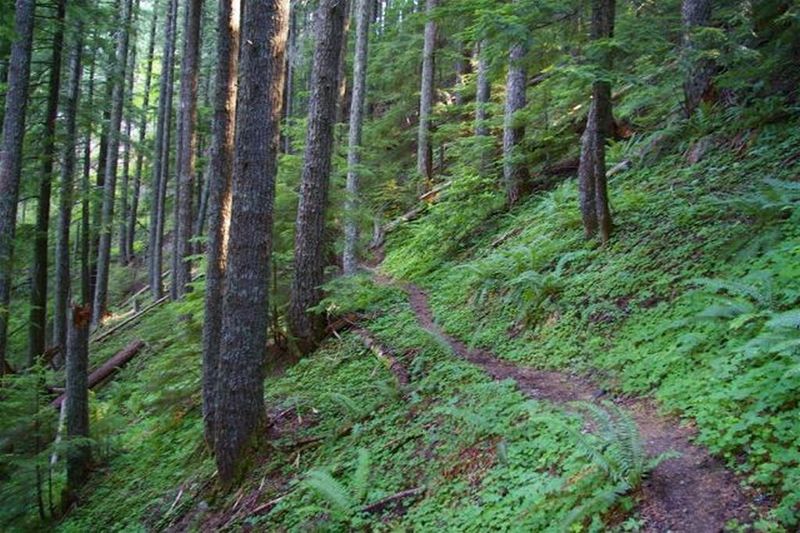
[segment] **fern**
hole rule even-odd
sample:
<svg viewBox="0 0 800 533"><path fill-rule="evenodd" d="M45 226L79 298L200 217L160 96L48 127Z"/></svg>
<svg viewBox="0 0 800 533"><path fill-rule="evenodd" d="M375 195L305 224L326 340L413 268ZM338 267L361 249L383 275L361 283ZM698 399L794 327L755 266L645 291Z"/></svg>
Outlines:
<svg viewBox="0 0 800 533"><path fill-rule="evenodd" d="M358 455L355 472L352 481L352 488L356 501L360 503L364 503L369 487L369 479L371 468L371 455L367 449L362 448L358 450Z"/></svg>
<svg viewBox="0 0 800 533"><path fill-rule="evenodd" d="M350 492L345 486L334 478L327 472L323 470L310 470L304 481L305 486L313 490L331 505L333 511L343 518L349 518L354 514L355 504Z"/></svg>

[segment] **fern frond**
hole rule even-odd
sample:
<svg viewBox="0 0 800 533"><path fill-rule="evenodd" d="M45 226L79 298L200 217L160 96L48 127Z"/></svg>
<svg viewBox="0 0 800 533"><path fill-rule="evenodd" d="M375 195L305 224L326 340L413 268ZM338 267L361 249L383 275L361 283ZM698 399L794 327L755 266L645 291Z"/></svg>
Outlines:
<svg viewBox="0 0 800 533"><path fill-rule="evenodd" d="M356 469L353 476L351 487L356 502L363 503L365 500L369 486L369 478L371 467L371 455L367 449L362 448L358 450L358 456L356 465Z"/></svg>
<svg viewBox="0 0 800 533"><path fill-rule="evenodd" d="M304 481L304 485L311 489L328 502L332 506L333 510L347 517L352 516L354 512L355 506L354 500L347 488L334 478L327 472L323 470L310 470Z"/></svg>

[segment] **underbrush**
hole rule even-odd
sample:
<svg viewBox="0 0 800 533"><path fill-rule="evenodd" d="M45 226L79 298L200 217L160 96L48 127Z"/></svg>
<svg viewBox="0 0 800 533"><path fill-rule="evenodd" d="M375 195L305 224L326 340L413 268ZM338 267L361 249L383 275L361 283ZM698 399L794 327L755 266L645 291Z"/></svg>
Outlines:
<svg viewBox="0 0 800 533"><path fill-rule="evenodd" d="M417 235L399 237L388 250L386 266L390 273L409 276L428 287L437 318L447 331L516 361L540 367L577 368L605 377L607 387L658 398L666 410L679 412L698 421L699 440L753 482L769 488L777 498L772 518L787 526L796 526L800 500L799 421L800 365L797 254L800 249L798 163L800 136L792 123L778 123L727 136L717 134L698 163L690 164L683 154L705 140L710 125L675 145L657 161L612 176L609 187L616 227L612 241L604 248L583 240L578 217L576 187L572 181L533 197L484 233L480 221L472 222L474 246L423 257ZM424 236L437 221L421 220L414 231ZM641 144L631 143L619 159L641 151ZM716 116L718 131L727 131L725 116ZM447 211L446 198L439 209Z"/></svg>

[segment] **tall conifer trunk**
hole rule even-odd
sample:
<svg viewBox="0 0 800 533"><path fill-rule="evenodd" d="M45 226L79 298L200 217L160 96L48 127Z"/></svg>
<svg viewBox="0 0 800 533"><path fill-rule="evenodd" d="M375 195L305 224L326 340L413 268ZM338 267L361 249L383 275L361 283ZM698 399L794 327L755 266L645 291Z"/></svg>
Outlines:
<svg viewBox="0 0 800 533"><path fill-rule="evenodd" d="M236 111L238 59L240 36L240 10L241 0L218 0L217 57L213 106L214 112L208 176L209 206L205 304L203 332L203 411L205 440L213 449L216 399L215 392L219 360L224 273L226 268L228 235L230 223L231 195L231 177L232 173Z"/></svg>
<svg viewBox="0 0 800 533"><path fill-rule="evenodd" d="M711 86L716 67L711 59L696 59L691 56L697 53L695 40L693 34L698 29L709 25L712 12L712 0L683 0L681 11L684 28L682 58L685 72L684 89L684 110L687 117L691 116L707 94Z"/></svg>
<svg viewBox="0 0 800 533"><path fill-rule="evenodd" d="M159 89L159 101L154 148L153 173L151 184L151 207L149 231L149 271L151 294L154 300L160 299L163 293L162 271L163 265L163 233L164 209L169 161L170 131L172 108L172 80L173 76L178 0L167 0L168 8L165 26L164 46L161 60L162 66Z"/></svg>
<svg viewBox="0 0 800 533"><path fill-rule="evenodd" d="M76 164L77 115L82 73L83 25L79 19L75 33L75 40L70 53L68 69L69 75L64 113L66 124L66 129L64 138L63 163L61 172L59 212L56 245L55 270L55 290L53 344L61 350L62 357L66 353L67 329L67 312L71 278L70 273L69 236L73 203L74 175Z"/></svg>
<svg viewBox="0 0 800 533"><path fill-rule="evenodd" d="M52 39L47 102L43 132L43 139L41 156L42 170L39 180L39 191L34 249L31 274L31 287L28 338L28 367L33 366L35 359L44 352L46 340L48 269L48 241L53 170L55 157L55 135L58 110L64 30L64 22L66 10L66 0L58 0L56 7L55 27Z"/></svg>
<svg viewBox="0 0 800 533"><path fill-rule="evenodd" d="M372 0L357 0L356 15L356 33L355 54L353 72L353 85L351 97L348 144L345 215L345 236L343 256L343 269L345 274L354 274L357 268L357 255L358 233L357 215L359 190L359 166L366 89L369 31L372 4Z"/></svg>
<svg viewBox="0 0 800 533"><path fill-rule="evenodd" d="M417 171L423 181L423 188L429 189L433 178L431 134L431 117L434 95L434 68L437 27L432 17L432 12L437 6L437 0L426 0L426 14L428 19L425 25L424 35L419 114L417 149Z"/></svg>
<svg viewBox="0 0 800 533"><path fill-rule="evenodd" d="M27 107L35 4L34 0L16 0L14 19L14 39L11 48L8 70L2 133L0 141L0 375L5 371L8 334L8 320L13 270L13 250L22 160L22 147L25 130L25 116Z"/></svg>
<svg viewBox="0 0 800 533"><path fill-rule="evenodd" d="M503 140L503 176L507 202L509 206L514 205L520 198L522 186L527 177L526 167L519 161L520 156L519 149L524 137L525 128L517 116L517 112L524 108L526 104L527 71L523 63L527 48L521 43L514 43L511 48L509 55L509 63L506 86L506 95Z"/></svg>
<svg viewBox="0 0 800 533"><path fill-rule="evenodd" d="M178 299L185 294L190 278L191 265L187 258L192 255L190 243L193 232L193 209L197 135L196 131L199 64L200 48L199 44L202 13L202 0L187 0L184 44L181 68L180 110L179 169L177 185L178 190L175 226L175 268L173 273L174 295Z"/></svg>
<svg viewBox="0 0 800 533"><path fill-rule="evenodd" d="M138 215L138 210L144 161L145 145L148 122L155 42L155 35L158 18L158 10L154 8L149 35L145 79L143 94L141 116L138 131L138 142L134 175L134 181L131 194L131 203L126 235L127 243L126 247L133 255Z"/></svg>
<svg viewBox="0 0 800 533"><path fill-rule="evenodd" d="M592 86L592 100L588 115L586 127L581 139L581 153L579 167L579 198L585 234L588 239L598 233L602 242L607 242L610 236L612 224L607 195L605 156L605 140L611 133L613 122L610 82L603 80L596 80ZM596 40L611 38L613 34L615 13L615 0L592 0L591 39ZM606 51L597 51L598 56L595 60L598 66L604 69L611 69L611 59Z"/></svg>
<svg viewBox="0 0 800 533"><path fill-rule="evenodd" d="M315 34L317 38L314 54L306 145L297 215L294 254L294 272L288 318L292 335L301 354L311 350L324 329L323 316L308 311L321 301L325 261L324 240L325 219L331 166L338 83L337 77L346 10L345 0L321 0L316 15Z"/></svg>
<svg viewBox="0 0 800 533"><path fill-rule="evenodd" d="M285 53L288 29L289 0L244 0L237 104L231 221L227 252L226 276L217 382L215 429L215 455L220 481L228 486L243 469L249 446L262 437L265 418L263 387L268 321L268 288L272 242L272 224L285 63Z"/></svg>
<svg viewBox="0 0 800 533"><path fill-rule="evenodd" d="M100 323L107 310L107 306L110 258L116 187L118 155L125 88L125 73L126 67L132 4L131 0L122 0L120 16L122 26L117 37L117 43L111 104L111 114L109 126L108 146L105 173L103 203L97 266L97 277L92 314L92 322L96 325Z"/></svg>

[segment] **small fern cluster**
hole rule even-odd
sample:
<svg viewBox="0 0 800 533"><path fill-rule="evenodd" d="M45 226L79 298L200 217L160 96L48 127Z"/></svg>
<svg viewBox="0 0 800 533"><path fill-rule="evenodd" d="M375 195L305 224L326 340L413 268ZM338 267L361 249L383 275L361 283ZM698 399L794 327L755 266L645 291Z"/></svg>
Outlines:
<svg viewBox="0 0 800 533"><path fill-rule="evenodd" d="M313 469L306 474L303 485L327 503L331 514L340 521L351 522L358 516L360 507L365 503L369 488L369 480L371 469L371 456L368 450L359 448L354 471L346 483L336 479L327 469Z"/></svg>

